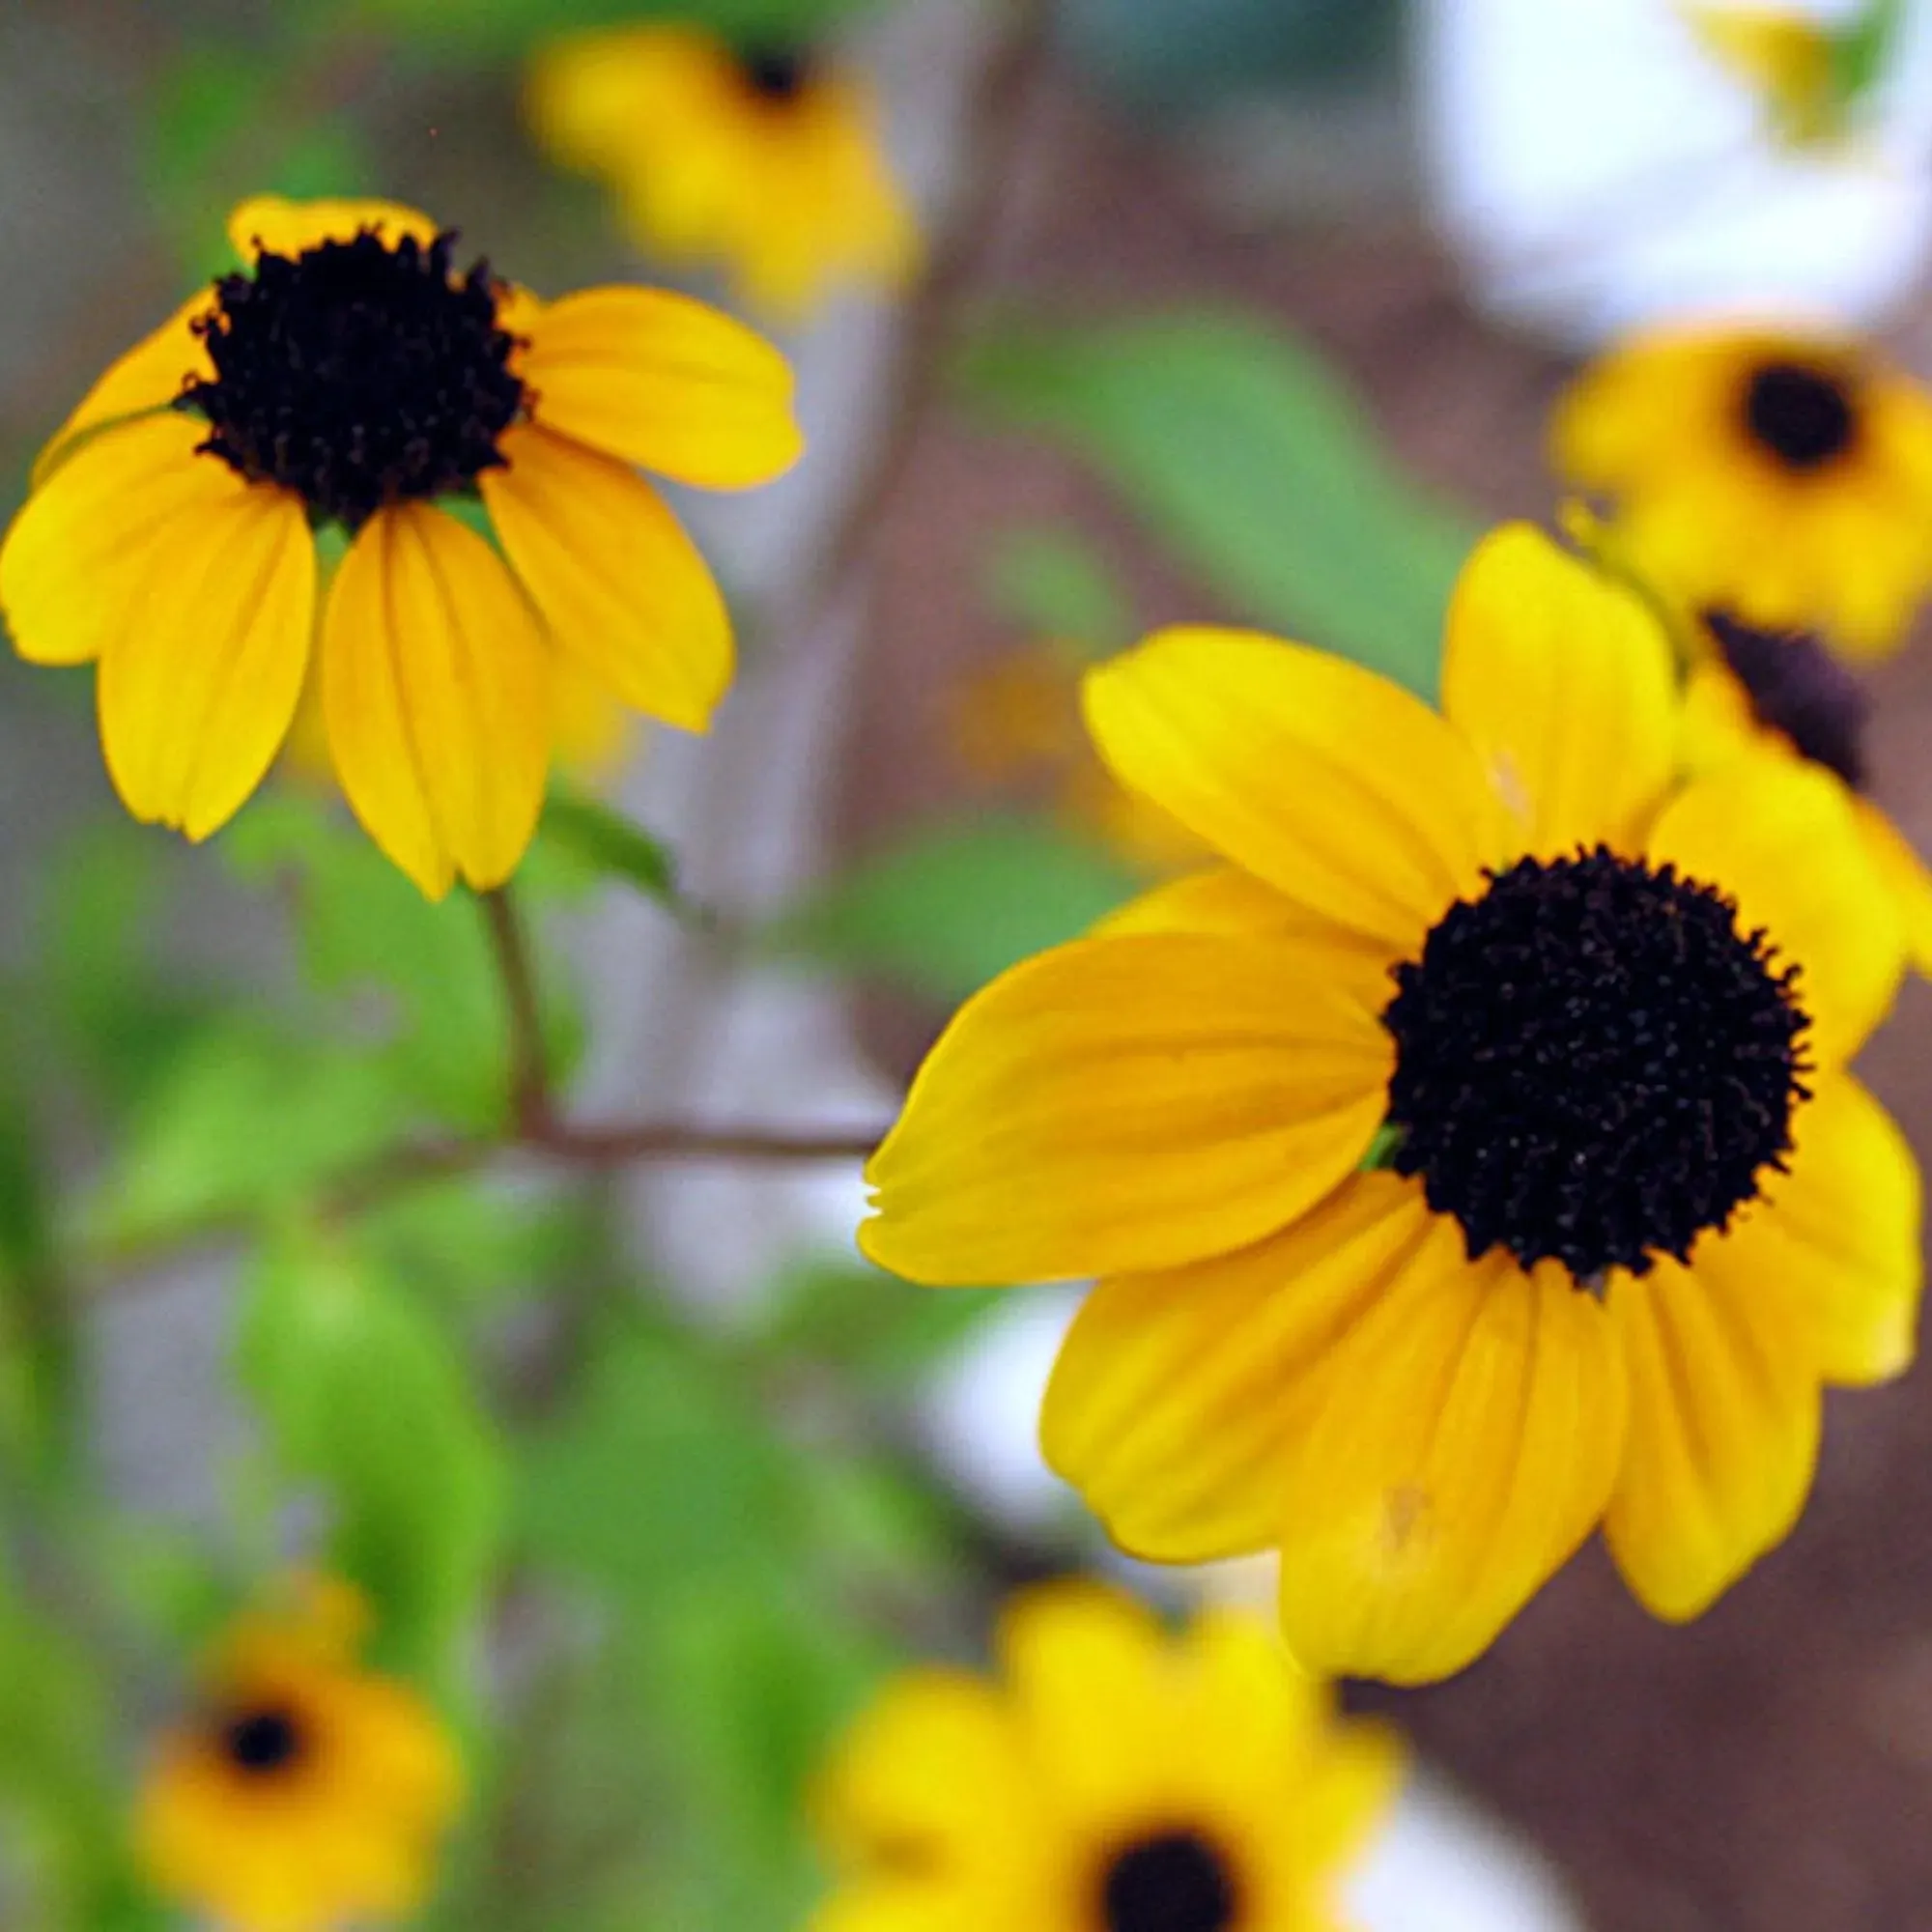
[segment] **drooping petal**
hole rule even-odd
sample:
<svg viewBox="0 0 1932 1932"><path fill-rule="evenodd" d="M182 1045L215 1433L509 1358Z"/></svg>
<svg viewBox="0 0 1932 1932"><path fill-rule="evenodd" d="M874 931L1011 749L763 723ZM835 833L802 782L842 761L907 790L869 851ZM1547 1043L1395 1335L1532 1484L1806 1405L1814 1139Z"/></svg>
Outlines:
<svg viewBox="0 0 1932 1932"><path fill-rule="evenodd" d="M259 251L292 258L328 242L347 242L365 229L375 230L384 241L392 242L410 235L426 246L438 234L438 224L423 213L401 204L374 198L328 198L301 200L264 194L243 200L230 214L226 228L230 243L244 264L252 266Z"/></svg>
<svg viewBox="0 0 1932 1932"><path fill-rule="evenodd" d="M338 571L327 603L322 650L323 700L331 752L346 797L377 844L432 897L441 896L457 875L480 890L501 883L516 867L531 838L541 807L551 741L551 658L534 613L505 565L488 543L442 511L408 503L379 511L359 532Z"/></svg>
<svg viewBox="0 0 1932 1932"><path fill-rule="evenodd" d="M307 672L316 611L316 549L299 498L272 486L249 484L217 460L198 459L203 498L192 510L178 512L142 551L140 586L102 641L98 692L102 746L109 772L128 810L140 821L165 823L199 840L225 823L254 790L287 736Z"/></svg>
<svg viewBox="0 0 1932 1932"><path fill-rule="evenodd" d="M1305 1402L1304 1381L1435 1236L1435 1224L1414 1184L1386 1172L1359 1175L1284 1232L1229 1255L1171 1270L1109 1278L1087 1298L1064 1343L1045 1396L1040 1425L1043 1455L1054 1469L1076 1487L1122 1548L1151 1561L1195 1562L1268 1548L1278 1538L1284 1463Z"/></svg>
<svg viewBox="0 0 1932 1932"><path fill-rule="evenodd" d="M503 550L544 619L554 644L633 708L682 728L703 730L730 680L733 657L730 619L705 561L656 491L625 465L533 426L518 426L498 440L508 468L485 469L478 482Z"/></svg>
<svg viewBox="0 0 1932 1932"><path fill-rule="evenodd" d="M1478 1656L1598 1521L1618 1468L1626 1420L1622 1360L1605 1308L1552 1263L1528 1275L1499 1250L1471 1264L1453 1220L1436 1216L1431 1236L1323 1368L1309 1415L1291 1441L1281 1494L1281 1609L1289 1644L1312 1669L1415 1684L1447 1676Z"/></svg>
<svg viewBox="0 0 1932 1932"><path fill-rule="evenodd" d="M1802 969L1795 998L1813 1023L1805 1038L1815 1062L1830 1066L1850 1059L1889 1010L1903 972L1901 910L1867 857L1845 785L1823 769L1779 755L1746 755L1692 781L1662 811L1646 844L1652 859L1673 862L1685 876L1736 898L1741 931L1763 927L1780 961Z"/></svg>
<svg viewBox="0 0 1932 1932"><path fill-rule="evenodd" d="M146 585L149 551L199 518L216 515L248 487L220 460L194 454L206 426L183 415L168 412L117 425L78 447L28 498L0 545L0 602L18 654L34 664L82 664L96 659Z"/></svg>
<svg viewBox="0 0 1932 1932"><path fill-rule="evenodd" d="M179 395L187 377L212 375L206 345L193 326L214 308L213 292L205 290L189 299L167 321L111 364L43 448L34 466L33 483L39 487L81 438L117 420L167 407Z"/></svg>
<svg viewBox="0 0 1932 1932"><path fill-rule="evenodd" d="M1860 1082L1847 1075L1814 1075L1815 1096L1796 1109L1788 1175L1766 1174L1760 1200L1742 1208L1727 1234L1706 1236L1691 1257L1698 1270L1747 1295L1756 1280L1775 1277L1807 1317L1815 1338L1818 1369L1828 1382L1859 1384L1885 1380L1902 1372L1914 1359L1922 1273L1919 1239L1921 1186L1917 1157L1895 1122Z"/></svg>
<svg viewBox="0 0 1932 1932"><path fill-rule="evenodd" d="M518 367L534 394L534 420L596 450L686 483L707 488L735 489L767 482L793 466L804 444L792 410L793 375L781 352L744 325L690 298L661 289L601 287L545 304L529 326L529 345Z"/></svg>
<svg viewBox="0 0 1932 1932"><path fill-rule="evenodd" d="M1708 1265L1706 1241L1687 1268L1664 1257L1642 1280L1616 1279L1607 1297L1624 1345L1630 1382L1630 1419L1624 1461L1605 1519L1606 1542L1628 1584L1654 1614L1675 1622L1693 1617L1790 1530L1810 1487L1819 1437L1821 1404L1817 1341L1794 1286L1776 1273Z"/></svg>
<svg viewBox="0 0 1932 1932"><path fill-rule="evenodd" d="M1671 787L1677 761L1677 701L1671 649L1658 619L1630 593L1523 523L1498 528L1478 546L1458 580L1447 621L1442 680L1443 713L1471 741L1499 791L1532 829L1532 849L1541 856L1561 856L1605 841L1621 850L1632 847Z"/></svg>
<svg viewBox="0 0 1932 1932"><path fill-rule="evenodd" d="M1040 955L1003 975L961 1009L917 1076L900 1120L867 1166L877 1212L860 1231L861 1245L876 1264L919 1281L954 1284L1076 1277L1096 1272L1162 1267L1234 1249L1288 1224L1324 1195L1355 1166L1381 1118L1393 1046L1359 986L1360 969L1347 953L1308 942L1174 933L1082 940Z"/></svg>
<svg viewBox="0 0 1932 1932"><path fill-rule="evenodd" d="M1482 868L1507 857L1512 841L1507 816L1468 746L1435 712L1387 680L1326 654L1251 633L1176 628L1088 672L1085 710L1100 753L1122 783L1151 800L1214 848L1303 907L1382 943L1397 957L1411 953L1449 902L1480 888Z"/></svg>

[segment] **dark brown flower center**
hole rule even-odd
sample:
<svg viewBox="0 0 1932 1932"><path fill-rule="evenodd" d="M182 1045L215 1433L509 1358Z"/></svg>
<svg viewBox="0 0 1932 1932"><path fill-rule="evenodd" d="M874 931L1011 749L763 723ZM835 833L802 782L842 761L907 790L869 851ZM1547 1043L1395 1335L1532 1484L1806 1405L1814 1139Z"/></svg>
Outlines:
<svg viewBox="0 0 1932 1932"><path fill-rule="evenodd" d="M302 1725L294 1713L282 1706L267 1705L235 1711L221 1720L218 1732L221 1749L232 1765L247 1775L267 1776L285 1770L301 1758L307 1746Z"/></svg>
<svg viewBox="0 0 1932 1932"><path fill-rule="evenodd" d="M1235 1932L1240 1903L1235 1875L1228 1860L1210 1839L1188 1828L1133 1840L1115 1853L1105 1867L1100 1884L1101 1932Z"/></svg>
<svg viewBox="0 0 1932 1932"><path fill-rule="evenodd" d="M1455 902L1429 934L1419 958L1396 968L1398 991L1382 1015L1398 1050L1389 1089L1390 1166L1422 1179L1430 1207L1460 1221L1471 1260L1502 1244L1526 1267L1552 1258L1592 1290L1613 1265L1643 1275L1661 1254L1685 1260L1700 1233L1720 1228L1789 1152L1792 1110L1805 1094L1801 1038L1809 1021L1795 1000L1796 968L1776 968L1764 932L1740 932L1732 900L1674 870L1599 849L1553 861L1525 859L1492 877L1476 898Z"/></svg>
<svg viewBox="0 0 1932 1932"><path fill-rule="evenodd" d="M1745 426L1752 440L1785 469L1803 473L1822 467L1849 450L1857 436L1857 413L1851 386L1845 377L1796 361L1778 360L1758 365L1747 378L1743 406Z"/></svg>
<svg viewBox="0 0 1932 1932"><path fill-rule="evenodd" d="M813 76L814 67L811 55L804 48L775 45L756 45L741 50L738 56L739 71L748 89L760 99L779 104L791 102L806 91Z"/></svg>
<svg viewBox="0 0 1932 1932"><path fill-rule="evenodd" d="M525 386L508 366L515 341L498 324L499 288L481 260L459 277L452 270L453 235L424 244L408 235L391 242L367 229L349 241L328 241L293 257L261 250L252 269L216 281L217 307L202 328L215 375L187 381L180 402L210 424L204 448L251 480L272 482L300 495L315 519L356 526L382 505L467 491L484 469L504 464L497 440L525 409Z"/></svg>

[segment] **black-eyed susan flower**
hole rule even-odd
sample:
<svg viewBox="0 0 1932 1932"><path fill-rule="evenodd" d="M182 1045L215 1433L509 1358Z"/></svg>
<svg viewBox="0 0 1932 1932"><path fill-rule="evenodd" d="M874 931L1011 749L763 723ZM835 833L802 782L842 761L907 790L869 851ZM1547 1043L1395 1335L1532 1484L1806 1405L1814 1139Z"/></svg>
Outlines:
<svg viewBox="0 0 1932 1932"><path fill-rule="evenodd" d="M734 46L694 25L670 22L586 33L560 40L539 55L529 78L528 118L539 140L559 162L608 181L639 245L669 257L724 264L748 302L789 321L806 315L839 282L895 287L916 269L920 250L914 218L883 148L875 100L863 76L829 56L795 46Z"/></svg>
<svg viewBox="0 0 1932 1932"><path fill-rule="evenodd" d="M953 696L949 720L954 752L970 777L984 787L1042 795L1066 827L1106 846L1130 867L1152 875L1201 864L1208 855L1199 840L1167 814L1119 784L1098 758L1082 722L1079 697L1081 671L1092 656L1071 643L1049 639L1009 649L961 682Z"/></svg>
<svg viewBox="0 0 1932 1932"><path fill-rule="evenodd" d="M1311 1667L1419 1682L1467 1663L1599 1522L1634 1591L1660 1616L1694 1615L1790 1528L1809 1489L1824 1384L1891 1377L1912 1357L1919 1278L1918 1169L1897 1129L1844 1065L1889 1006L1901 972L1897 907L1865 858L1841 783L1798 760L1739 759L1678 785L1679 698L1669 646L1638 603L1520 526L1488 538L1463 571L1447 621L1441 714L1357 666L1252 633L1172 630L1089 675L1088 719L1110 767L1213 846L1226 864L1157 890L1097 934L1028 960L968 1002L938 1043L868 1171L877 1205L861 1243L877 1263L930 1284L1101 1276L1063 1347L1042 1417L1043 1447L1129 1551L1182 1562L1278 1548L1286 1634Z"/></svg>
<svg viewBox="0 0 1932 1932"><path fill-rule="evenodd" d="M1874 870L1895 896L1908 965L1920 974L1932 974L1932 874L1892 818L1866 792L1869 773L1864 735L1871 700L1858 675L1805 633L1765 633L1741 624L1722 611L1709 611L1697 622L1705 645L1690 667L1685 700L1685 754L1691 769L1710 769L1735 757L1767 752L1805 759L1835 775L1847 786L1861 841Z"/></svg>
<svg viewBox="0 0 1932 1932"><path fill-rule="evenodd" d="M1552 426L1553 460L1566 480L1605 499L1618 549L1663 595L1690 609L1723 608L1755 628L1812 630L1851 656L1870 658L1890 650L1932 582L1932 399L1918 384L1850 340L1766 329L1710 327L1661 329L1634 337L1589 367L1558 404Z"/></svg>
<svg viewBox="0 0 1932 1932"><path fill-rule="evenodd" d="M109 773L133 815L205 838L246 801L288 734L314 653L330 753L347 798L378 844L432 896L459 878L488 888L513 871L535 827L552 750L557 658L566 654L627 705L683 728L703 729L732 672L731 626L712 575L660 496L631 466L708 488L747 487L784 470L800 450L784 358L744 327L678 294L605 286L547 302L454 257L454 238L414 211L370 200L297 203L263 197L236 210L229 234L246 267L218 280L105 373L42 454L32 493L0 547L0 605L21 656L41 664L97 663L101 737Z"/></svg>
<svg viewBox="0 0 1932 1932"><path fill-rule="evenodd" d="M812 1932L941 1932L997 1926L1004 1932L1321 1932L1342 1925L1338 1885L1381 1820L1402 1773L1400 1747L1380 1725L1337 1721L1326 1688L1291 1665L1260 1619L1236 1610L1209 1610L1174 1637L1122 1592L1066 1582L1027 1591L1007 1607L999 1632L1000 1679L935 1667L906 1673L861 1719L831 1764L821 1796L823 1837L839 1873L838 1888L810 1922Z"/></svg>
<svg viewBox="0 0 1932 1932"><path fill-rule="evenodd" d="M366 1613L360 1599L340 1582L322 1581L295 1605L241 1620L214 1659L196 1713L164 1743L141 1794L136 1833L143 1861L156 1889L209 1914L234 1932L321 1932L351 1922L392 1921L412 1912L428 1892L438 1840L460 1800L460 1772L451 1739L427 1703L407 1686L364 1670L355 1660Z"/></svg>

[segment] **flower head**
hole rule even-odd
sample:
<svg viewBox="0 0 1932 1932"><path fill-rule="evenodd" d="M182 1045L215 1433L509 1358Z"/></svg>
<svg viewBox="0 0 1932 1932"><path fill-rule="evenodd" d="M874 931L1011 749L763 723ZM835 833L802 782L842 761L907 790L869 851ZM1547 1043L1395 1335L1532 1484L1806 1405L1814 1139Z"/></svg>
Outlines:
<svg viewBox="0 0 1932 1932"><path fill-rule="evenodd" d="M1463 571L1448 620L1441 716L1380 678L1310 649L1241 632L1169 631L1091 675L1088 718L1110 767L1215 848L1224 865L1156 890L1091 936L1019 965L966 1005L932 1053L869 1171L878 1208L860 1239L883 1265L930 1283L1101 1276L1059 1359L1041 1425L1046 1454L1135 1554L1183 1562L1278 1547L1286 1634L1311 1666L1417 1682L1467 1663L1600 1521L1632 1588L1662 1616L1694 1614L1789 1529L1810 1485L1823 1383L1878 1380L1911 1359L1918 1284L1917 1167L1896 1129L1844 1065L1891 1003L1903 959L1897 909L1865 857L1843 784L1796 759L1741 758L1679 783L1679 700L1668 643L1639 604L1520 526L1488 538Z"/></svg>
<svg viewBox="0 0 1932 1932"><path fill-rule="evenodd" d="M1614 508L1612 533L1622 555L1665 596L1692 610L1722 608L1754 628L1814 631L1850 655L1871 657L1890 649L1932 582L1932 396L1851 341L1711 326L1637 335L1588 368L1560 403L1551 427L1555 464L1568 481L1604 497Z"/></svg>
<svg viewBox="0 0 1932 1932"><path fill-rule="evenodd" d="M959 1670L923 1669L903 1675L861 1719L831 1765L822 1793L823 1836L839 1871L839 1888L812 1921L812 1932L925 1932L941 1926L998 1926L1011 1932L1271 1932L1334 1923L1336 1885L1386 1808L1401 1772L1400 1747L1379 1725L1336 1721L1325 1688L1293 1668L1260 1620L1236 1610L1208 1611L1176 1637L1123 1593L1091 1584L1052 1584L1024 1593L1008 1606L999 1630L1000 1678L993 1683Z"/></svg>
<svg viewBox="0 0 1932 1932"><path fill-rule="evenodd" d="M634 463L701 487L739 488L779 474L799 453L786 363L765 341L699 303L659 290L603 287L547 302L457 257L454 238L415 212L382 202L288 202L263 197L236 210L229 234L245 267L220 278L104 374L42 454L32 494L0 546L0 605L21 656L42 664L98 663L100 727L109 773L132 813L205 838L241 808L286 740L314 657L330 754L349 802L380 846L428 893L500 883L522 859L542 804L561 658L639 712L702 730L732 674L730 621L706 564ZM315 538L327 529L347 540L339 564L325 572Z"/></svg>
<svg viewBox="0 0 1932 1932"><path fill-rule="evenodd" d="M919 251L913 217L882 147L874 101L861 77L830 58L789 43L735 47L699 28L682 23L641 25L567 37L547 49L532 69L528 96L530 120L541 141L559 161L611 182L640 245L676 257L723 261L752 304L788 319L806 315L841 280L897 286L915 269Z"/></svg>
<svg viewBox="0 0 1932 1932"><path fill-rule="evenodd" d="M323 1582L294 1610L246 1618L234 1628L210 1670L199 1711L163 1745L141 1797L137 1833L144 1862L158 1888L242 1932L320 1932L352 1918L396 1918L413 1911L427 1891L438 1839L459 1802L460 1776L452 1743L426 1702L403 1685L363 1670L354 1661L363 1614L360 1600L343 1584Z"/></svg>

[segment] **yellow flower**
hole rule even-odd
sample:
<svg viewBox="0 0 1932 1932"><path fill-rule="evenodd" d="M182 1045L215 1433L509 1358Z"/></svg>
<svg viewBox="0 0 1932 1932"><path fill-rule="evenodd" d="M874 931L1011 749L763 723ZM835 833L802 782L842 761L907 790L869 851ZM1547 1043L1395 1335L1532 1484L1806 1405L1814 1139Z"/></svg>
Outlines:
<svg viewBox="0 0 1932 1932"><path fill-rule="evenodd" d="M878 1210L860 1237L874 1262L930 1284L1101 1276L1063 1348L1041 1421L1044 1451L1134 1554L1188 1562L1279 1548L1286 1634L1311 1668L1419 1682L1473 1660L1599 1521L1631 1587L1662 1617L1692 1616L1789 1530L1810 1487L1824 1383L1874 1382L1911 1360L1919 1277L1918 1169L1896 1127L1844 1065L1890 1005L1901 970L1897 912L1861 848L1841 784L1797 760L1739 759L1679 786L1677 680L1666 640L1641 606L1526 526L1488 538L1463 570L1447 621L1442 715L1357 666L1252 633L1171 630L1089 677L1088 718L1110 767L1216 848L1225 865L1152 892L1094 935L1024 962L967 1003L935 1048L868 1172Z"/></svg>
<svg viewBox="0 0 1932 1932"><path fill-rule="evenodd" d="M104 375L42 454L33 492L0 547L0 604L21 656L43 665L97 662L101 738L109 771L130 812L202 838L219 828L251 794L289 732L314 650L331 756L349 802L382 849L433 897L460 877L482 889L509 876L532 837L551 755L557 659L566 654L629 706L684 728L703 729L732 672L730 621L705 562L634 463L705 488L741 488L779 474L799 453L788 366L775 349L731 320L670 292L605 286L546 302L475 268L456 273L450 238L414 211L374 201L293 203L262 197L235 211L229 236L248 266L199 295ZM313 531L329 525L351 534L338 567L323 572ZM439 503L478 497L495 543Z"/></svg>
<svg viewBox="0 0 1932 1932"><path fill-rule="evenodd" d="M1704 612L1698 631L1707 643L1690 668L1685 698L1685 756L1691 770L1707 770L1734 758L1755 754L1795 755L1834 774L1846 785L1866 858L1896 899L1907 964L1921 975L1932 975L1932 874L1895 823L1865 792L1867 774L1864 734L1870 700L1857 676L1806 633L1772 634L1743 626L1721 611Z"/></svg>
<svg viewBox="0 0 1932 1932"><path fill-rule="evenodd" d="M1176 1638L1122 1592L1065 1582L1030 1590L1008 1605L998 1633L1002 1682L939 1667L906 1673L863 1716L833 1763L822 1793L823 1836L840 1871L841 1885L810 1924L821 1932L1342 1932L1336 1884L1379 1823L1402 1773L1400 1746L1380 1725L1337 1722L1326 1688L1293 1669L1259 1618L1232 1609L1208 1611Z"/></svg>
<svg viewBox="0 0 1932 1932"><path fill-rule="evenodd" d="M560 163L605 178L619 194L626 219L640 246L678 258L721 261L732 270L747 301L790 320L805 316L842 279L895 287L910 276L920 256L916 226L882 147L874 100L861 75L799 48L733 48L696 26L664 23L582 34L559 41L539 56L530 77L527 113L538 139Z"/></svg>
<svg viewBox="0 0 1932 1932"><path fill-rule="evenodd" d="M1708 4L1701 0L1683 0L1678 10L1701 47L1735 79L1741 81L1762 106L1774 134L1798 145L1829 138L1843 131L1844 115L1831 33L1815 17L1782 9Z"/></svg>
<svg viewBox="0 0 1932 1932"><path fill-rule="evenodd" d="M1869 658L1890 650L1932 582L1932 395L1849 340L1711 326L1641 333L1587 369L1558 405L1552 427L1553 461L1566 479L1611 501L1618 549L1662 593L1692 609L1725 608L1755 628L1814 630L1851 656Z"/></svg>
<svg viewBox="0 0 1932 1932"><path fill-rule="evenodd" d="M1050 640L1010 650L962 682L955 693L951 717L954 749L972 778L987 786L1044 784L1063 823L1096 838L1129 866L1152 874L1201 864L1209 855L1199 840L1166 813L1119 785L1098 759L1080 721L1079 681L1083 659L1077 646Z"/></svg>
<svg viewBox="0 0 1932 1932"><path fill-rule="evenodd" d="M239 1622L214 1661L198 1713L164 1745L143 1790L136 1826L142 1861L158 1889L241 1932L321 1932L352 1918L394 1919L413 1912L429 1890L436 1842L459 1804L460 1773L452 1743L426 1702L405 1686L358 1668L355 1660L363 1619L362 1602L344 1584L324 1581L303 1604Z"/></svg>

